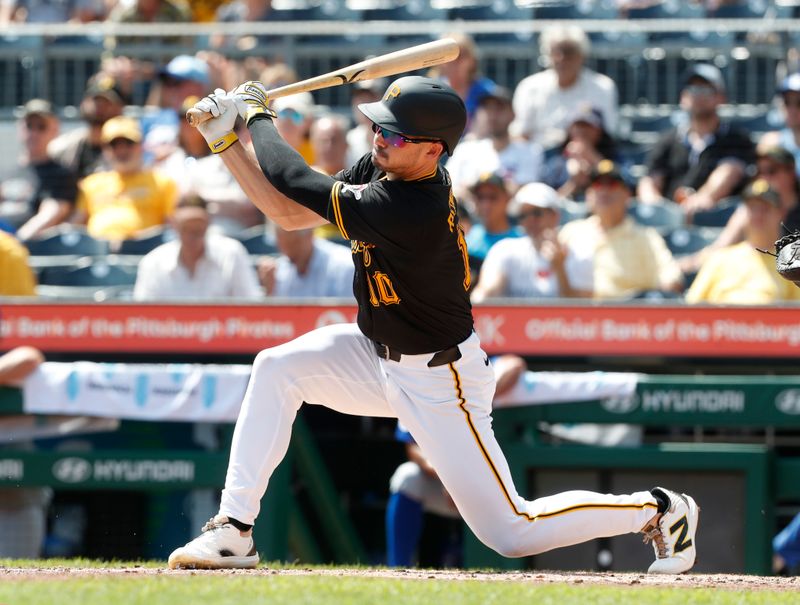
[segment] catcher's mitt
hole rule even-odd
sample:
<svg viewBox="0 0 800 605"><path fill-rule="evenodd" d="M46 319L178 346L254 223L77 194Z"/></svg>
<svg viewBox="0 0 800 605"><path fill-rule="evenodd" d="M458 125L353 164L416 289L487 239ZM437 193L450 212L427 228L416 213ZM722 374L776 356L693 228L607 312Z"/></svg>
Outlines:
<svg viewBox="0 0 800 605"><path fill-rule="evenodd" d="M782 237L775 242L776 258L776 271L784 278L793 282L800 287L800 231L795 231Z"/></svg>

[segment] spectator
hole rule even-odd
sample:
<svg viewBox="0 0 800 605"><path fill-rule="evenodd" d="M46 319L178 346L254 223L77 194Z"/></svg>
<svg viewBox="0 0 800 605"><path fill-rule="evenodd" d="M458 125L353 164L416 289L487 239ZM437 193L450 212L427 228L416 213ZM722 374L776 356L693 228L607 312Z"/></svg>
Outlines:
<svg viewBox="0 0 800 605"><path fill-rule="evenodd" d="M191 14L187 6L179 0L134 0L130 2L119 2L110 12L108 21L121 24L144 23L185 23L191 21ZM131 45L152 44L157 41L163 44L179 44L181 40L175 37L161 37L155 38L149 37L130 37L110 38L107 42L107 46L110 50L123 45Z"/></svg>
<svg viewBox="0 0 800 605"><path fill-rule="evenodd" d="M616 134L618 125L618 95L615 83L609 77L597 73L584 66L584 62L590 51L590 42L584 31L577 25L555 25L544 30L540 37L540 54L549 62L550 68L525 78L518 84L513 97L515 120L511 127L512 135L520 136L538 143L546 149L559 144L565 139L565 132L577 108L584 104L589 103L598 108L603 116L607 130L612 135Z"/></svg>
<svg viewBox="0 0 800 605"><path fill-rule="evenodd" d="M0 230L0 297L11 296L35 296L36 279L29 265L29 255L27 249L15 239L12 235Z"/></svg>
<svg viewBox="0 0 800 605"><path fill-rule="evenodd" d="M787 150L794 158L795 170L800 171L800 71L784 78L777 90L779 97L785 125L781 130L766 132L759 141L758 148L764 148L781 147Z"/></svg>
<svg viewBox="0 0 800 605"><path fill-rule="evenodd" d="M510 91L500 86L495 86L484 94L478 103L474 118L474 138L462 141L456 148L446 165L450 175L456 197L461 198L467 193L467 187L474 182L475 175L488 171L498 172L503 175L508 189L511 194L515 193L522 185L539 180L543 161L543 151L536 142L510 140L509 126L514 118Z"/></svg>
<svg viewBox="0 0 800 605"><path fill-rule="evenodd" d="M387 83L384 79L358 81L350 87L351 91L350 101L352 117L356 125L348 131L347 136L348 154L346 162L348 166L353 165L358 159L371 152L374 135L372 128L372 122L361 112L357 108L359 104L376 102L380 100L383 92L387 87Z"/></svg>
<svg viewBox="0 0 800 605"><path fill-rule="evenodd" d="M44 23L65 23L71 21L84 22L96 20L102 20L106 12L103 0L0 0L0 26L11 22Z"/></svg>
<svg viewBox="0 0 800 605"><path fill-rule="evenodd" d="M24 150L18 164L10 166L10 171L0 179L0 218L16 230L17 237L23 241L30 239L45 229L65 221L74 208L77 191L76 176L49 157L47 150L50 143L59 133L59 121L50 103L41 99L34 99L25 104L21 118L18 123L18 131Z"/></svg>
<svg viewBox="0 0 800 605"><path fill-rule="evenodd" d="M40 557L46 530L46 514L52 494L50 488L0 488L0 558L36 559ZM35 371L44 360L44 356L39 350L32 347L21 346L0 355L0 386L22 386L25 378ZM0 242L5 234L0 233ZM0 264L4 256L0 254ZM5 276L3 271L0 275Z"/></svg>
<svg viewBox="0 0 800 605"><path fill-rule="evenodd" d="M464 131L464 136L468 136L472 129L472 120L479 103L483 96L492 90L496 85L492 80L480 75L478 49L473 39L469 34L462 32L452 32L441 36L441 38L451 38L457 42L459 49L459 54L456 59L431 69L431 76L440 78L453 88L464 101L467 112L467 124Z"/></svg>
<svg viewBox="0 0 800 605"><path fill-rule="evenodd" d="M315 117L315 107L312 95L308 91L297 94L272 100L271 106L277 115L275 125L279 133L303 158L310 165L314 166L315 160L310 141L310 129Z"/></svg>
<svg viewBox="0 0 800 605"><path fill-rule="evenodd" d="M271 0L234 0L221 6L216 13L216 21L223 23L259 22L269 21L274 18ZM231 47L241 51L247 51L255 49L258 45L265 46L280 40L280 36L226 36L219 34L211 37L211 45L215 48Z"/></svg>
<svg viewBox="0 0 800 605"><path fill-rule="evenodd" d="M151 129L147 134L144 140L144 150L150 153L154 159L152 166L174 180L182 190L185 186L185 178L190 166L200 159L212 154L209 147L198 130L189 124L187 120L181 119L175 127L164 124ZM184 113L200 99L195 96L185 98L180 111Z"/></svg>
<svg viewBox="0 0 800 605"><path fill-rule="evenodd" d="M315 236L312 229L289 231L276 227L276 242L281 255L277 257L262 257L258 269L261 282L267 295L279 297L330 297L353 298L354 267L349 249L345 247Z"/></svg>
<svg viewBox="0 0 800 605"><path fill-rule="evenodd" d="M785 214L783 225L790 231L800 229L800 179L797 175L794 156L788 151L780 147L763 148L759 145L756 151L756 177L764 179L779 195ZM713 243L694 254L679 259L682 270L686 273L696 273L712 251L736 244L744 240L749 214L745 206L741 203L733 213L722 231Z"/></svg>
<svg viewBox="0 0 800 605"><path fill-rule="evenodd" d="M258 299L263 297L255 270L252 265L248 253L240 242L222 235L208 233L210 219L204 202L198 198L184 198L178 205L172 218L172 224L177 235L177 239L161 245L147 254L140 262L133 296L135 300L168 300L187 299L198 300L221 299Z"/></svg>
<svg viewBox="0 0 800 605"><path fill-rule="evenodd" d="M751 305L800 300L800 288L780 277L776 270L774 258L760 252L759 249L774 251L774 242L780 237L781 223L785 213L778 192L771 188L766 180L759 179L752 182L742 194L748 218L745 227L745 238L743 242L714 251L702 265L686 296L687 303L740 304Z"/></svg>
<svg viewBox="0 0 800 605"><path fill-rule="evenodd" d="M721 71L711 64L696 64L688 70L680 97L680 106L688 115L688 123L678 126L663 134L647 160L647 174L640 179L638 186L638 198L645 203L659 203L664 197L681 203L689 217L699 210L709 209L719 201L737 191L747 168L754 160L754 147L748 133L720 120L717 107L725 101L725 84Z"/></svg>
<svg viewBox="0 0 800 605"><path fill-rule="evenodd" d="M496 172L484 172L473 183L470 190L476 211L476 217L479 221L470 228L466 236L466 241L470 256L481 261L485 258L491 247L498 242L506 238L516 238L522 235L522 230L513 224L509 216L508 209L511 197L502 175Z"/></svg>
<svg viewBox="0 0 800 605"><path fill-rule="evenodd" d="M100 73L93 77L89 82L80 105L80 114L85 125L59 136L49 144L48 153L53 159L81 178L98 171L108 169L103 160L101 137L102 126L111 118L121 115L125 104L123 94L112 76Z"/></svg>
<svg viewBox="0 0 800 605"><path fill-rule="evenodd" d="M140 127L134 119L121 116L110 119L102 128L101 135L104 156L112 169L87 176L80 184L77 210L73 218L75 223L88 225L88 230L94 237L117 241L127 239L143 229L164 224L173 211L177 198L177 187L174 181L152 170L143 168L142 136Z"/></svg>
<svg viewBox="0 0 800 605"><path fill-rule="evenodd" d="M560 199L556 191L543 183L531 183L521 188L514 198L517 215L527 237L511 238L498 242L489 251L481 268L480 280L470 296L474 304L492 297L536 298L549 297L591 297L593 288L593 265L591 252L585 248L568 247L558 241L557 233L560 217Z"/></svg>
<svg viewBox="0 0 800 605"><path fill-rule="evenodd" d="M542 180L555 189L562 197L572 199L583 199L593 170L601 160L606 159L622 164L616 143L606 130L601 112L595 108L587 105L578 109L568 128L564 142L554 150L544 167Z"/></svg>
<svg viewBox="0 0 800 605"><path fill-rule="evenodd" d="M185 168L185 172L180 183L182 197L199 197L206 202L213 230L229 235L234 235L245 229L263 224L264 216L250 201L233 176L224 165L220 156L216 154L206 154L201 157L191 158ZM238 121L235 130L242 145L250 147L250 133L243 121ZM195 135L198 131L187 124L186 128L190 128ZM204 147L208 149L204 141Z"/></svg>
<svg viewBox="0 0 800 605"><path fill-rule="evenodd" d="M631 193L623 176L616 165L609 160L602 160L592 174L586 194L588 207L592 215L585 219L571 221L562 227L559 239L569 247L578 247L594 257L594 299L611 299L631 297L650 290L681 292L683 287L683 277L680 269L661 236L653 228L637 225L627 213Z"/></svg>
<svg viewBox="0 0 800 605"><path fill-rule="evenodd" d="M309 140L315 160L314 168L326 174L332 176L348 167L347 160L347 123L344 118L336 114L328 114L320 117L312 123L309 135Z"/></svg>
<svg viewBox="0 0 800 605"><path fill-rule="evenodd" d="M347 158L347 137L348 125L344 117L334 114L328 114L318 118L311 126L309 140L316 162L313 168L330 176L334 175L348 167ZM328 224L317 228L314 233L320 237L336 240L341 239L341 235L337 227L333 224Z"/></svg>
<svg viewBox="0 0 800 605"><path fill-rule="evenodd" d="M184 116L182 112L184 101L189 97L202 97L210 92L210 76L208 64L200 58L189 55L179 55L168 62L158 73L158 86L155 91L151 91L151 97L147 104L172 113L164 122L168 122L170 118L182 120Z"/></svg>

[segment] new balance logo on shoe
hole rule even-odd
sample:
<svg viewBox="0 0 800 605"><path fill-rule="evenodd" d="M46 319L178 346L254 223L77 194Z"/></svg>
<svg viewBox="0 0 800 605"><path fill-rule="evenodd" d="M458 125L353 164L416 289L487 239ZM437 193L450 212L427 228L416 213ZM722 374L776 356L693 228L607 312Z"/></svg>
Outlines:
<svg viewBox="0 0 800 605"><path fill-rule="evenodd" d="M674 555L681 552L692 546L692 540L687 538L687 534L689 529L689 525L685 515L670 527L670 534L673 535L680 530L680 533L674 545Z"/></svg>

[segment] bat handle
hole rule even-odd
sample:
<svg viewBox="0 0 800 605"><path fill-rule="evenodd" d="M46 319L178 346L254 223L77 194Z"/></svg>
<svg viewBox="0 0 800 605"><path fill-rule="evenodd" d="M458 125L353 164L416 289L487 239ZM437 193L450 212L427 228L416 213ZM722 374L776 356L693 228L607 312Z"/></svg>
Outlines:
<svg viewBox="0 0 800 605"><path fill-rule="evenodd" d="M186 119L189 124L195 128L206 121L212 118L212 115L209 113L203 112L198 109L194 108L190 108L186 113Z"/></svg>

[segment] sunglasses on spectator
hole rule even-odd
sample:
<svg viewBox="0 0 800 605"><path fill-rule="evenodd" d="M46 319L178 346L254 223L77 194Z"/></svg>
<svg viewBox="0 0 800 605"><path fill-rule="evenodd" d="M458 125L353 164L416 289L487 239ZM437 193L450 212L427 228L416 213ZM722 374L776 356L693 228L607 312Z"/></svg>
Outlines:
<svg viewBox="0 0 800 605"><path fill-rule="evenodd" d="M291 122L296 125L301 125L304 120L303 114L296 110L291 108L286 108L276 112L279 119L287 120Z"/></svg>
<svg viewBox="0 0 800 605"><path fill-rule="evenodd" d="M389 130L373 122L372 129L374 133L379 133L386 143L392 147L401 148L407 143L416 144L426 142L438 142L438 139L427 139L421 138L415 139L409 138L401 134Z"/></svg>
<svg viewBox="0 0 800 605"><path fill-rule="evenodd" d="M590 187L598 187L600 186L612 188L620 187L622 186L622 182L614 178L602 177L596 179L590 183Z"/></svg>
<svg viewBox="0 0 800 605"><path fill-rule="evenodd" d="M524 211L520 211L518 215L520 219L524 219L530 217L538 218L543 216L550 210L548 209L535 207Z"/></svg>
<svg viewBox="0 0 800 605"><path fill-rule="evenodd" d="M575 57L581 53L580 48L575 45L570 44L566 45L557 45L552 48L552 54L560 54L566 57Z"/></svg>
<svg viewBox="0 0 800 605"><path fill-rule="evenodd" d="M25 123L26 129L32 131L37 131L41 132L47 130L47 123L43 120L26 120Z"/></svg>
<svg viewBox="0 0 800 605"><path fill-rule="evenodd" d="M696 84L692 85L686 86L684 90L689 94L693 96L712 96L716 93L716 89L712 86L700 84Z"/></svg>
<svg viewBox="0 0 800 605"><path fill-rule="evenodd" d="M107 143L107 146L113 149L116 149L120 147L129 147L134 146L135 142L129 139L124 138L120 137L121 138L116 138Z"/></svg>

